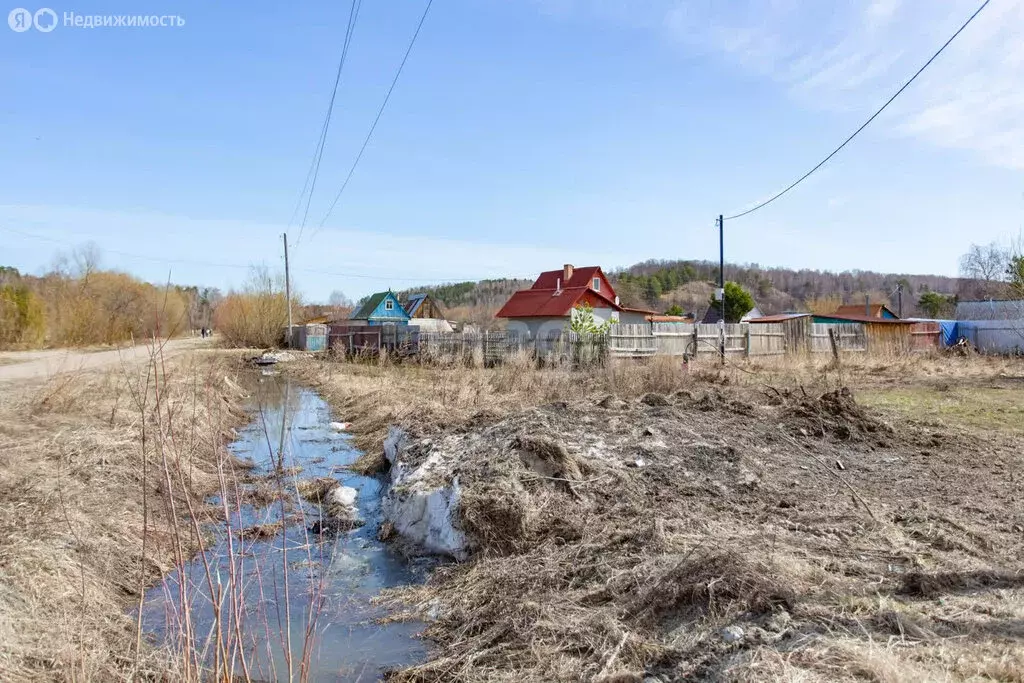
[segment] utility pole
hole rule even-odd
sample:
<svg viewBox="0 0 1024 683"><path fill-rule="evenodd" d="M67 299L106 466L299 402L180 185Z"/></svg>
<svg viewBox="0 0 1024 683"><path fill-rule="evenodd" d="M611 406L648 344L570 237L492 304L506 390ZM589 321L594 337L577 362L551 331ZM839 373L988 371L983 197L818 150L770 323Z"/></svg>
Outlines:
<svg viewBox="0 0 1024 683"><path fill-rule="evenodd" d="M724 267L724 215L719 215L718 220L720 244L720 270L719 285L721 321L720 326L720 347L721 365L725 364L726 339L725 326L726 309L725 294Z"/></svg>
<svg viewBox="0 0 1024 683"><path fill-rule="evenodd" d="M288 316L288 326L286 332L286 339L287 347L291 349L292 335L292 314L290 292L290 278L287 233L282 234L284 249L285 273L285 286Z"/></svg>
<svg viewBox="0 0 1024 683"><path fill-rule="evenodd" d="M903 287L902 283L898 283L897 289L898 299L898 314L901 319L903 318Z"/></svg>

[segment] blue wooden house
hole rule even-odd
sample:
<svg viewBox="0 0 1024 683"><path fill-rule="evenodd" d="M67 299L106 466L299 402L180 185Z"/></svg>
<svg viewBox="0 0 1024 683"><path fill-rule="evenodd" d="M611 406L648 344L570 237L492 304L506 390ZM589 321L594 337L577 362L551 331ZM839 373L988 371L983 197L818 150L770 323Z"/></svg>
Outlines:
<svg viewBox="0 0 1024 683"><path fill-rule="evenodd" d="M407 324L410 318L409 314L403 307L393 292L389 291L372 294L363 305L350 316L351 321L368 325L397 324Z"/></svg>

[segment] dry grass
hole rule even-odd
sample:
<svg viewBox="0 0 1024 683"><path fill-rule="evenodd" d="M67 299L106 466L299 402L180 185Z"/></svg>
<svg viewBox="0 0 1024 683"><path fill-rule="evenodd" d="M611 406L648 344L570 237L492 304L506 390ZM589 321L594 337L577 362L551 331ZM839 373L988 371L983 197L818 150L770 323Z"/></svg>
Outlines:
<svg viewBox="0 0 1024 683"><path fill-rule="evenodd" d="M463 492L459 521L477 544L471 561L437 570L429 584L392 593L389 602L430 623L427 632L437 646L429 661L394 673L396 681L684 680L813 681L1023 680L1024 598L1019 433L980 434L953 419L946 425L901 412L867 410L839 387L880 391L906 386L948 392L946 385L983 386L1021 376L1022 363L1011 359L861 356L843 360L838 368L826 359L693 366L688 373L670 359L616 364L598 371L539 370L517 363L493 369L311 363L296 369L350 421L362 447L374 457L389 424L406 427L419 447L449 452ZM726 627L743 630L736 642L724 636Z"/></svg>
<svg viewBox="0 0 1024 683"><path fill-rule="evenodd" d="M120 368L104 372L63 374L36 386L7 387L0 395L0 679L7 681L79 680L132 680L149 677L176 677L173 660L140 642L134 619L126 610L138 603L140 592L196 550L198 527L184 520L190 507L201 520L216 518L217 513L203 505L203 499L218 488L217 464L225 461L223 444L238 419L236 386L225 379L225 366L210 356L189 356L170 362Z"/></svg>

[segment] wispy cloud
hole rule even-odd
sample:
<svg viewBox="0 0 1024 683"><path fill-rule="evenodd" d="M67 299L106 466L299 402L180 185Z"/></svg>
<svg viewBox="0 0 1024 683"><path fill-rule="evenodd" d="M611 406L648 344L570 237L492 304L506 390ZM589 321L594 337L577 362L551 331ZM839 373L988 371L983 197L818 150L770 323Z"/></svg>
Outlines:
<svg viewBox="0 0 1024 683"><path fill-rule="evenodd" d="M979 5L981 0L891 0L818 2L790 0L737 0L729 3L706 0L658 0L629 6L632 11L624 13L622 3L611 0L558 0L559 13L585 12L661 32L690 50L716 56L778 82L806 107L868 115L901 85L942 44ZM995 0L892 107L876 124L895 135L919 139L932 145L974 152L988 164L1024 170L1024 0ZM534 0L542 5L556 0Z"/></svg>

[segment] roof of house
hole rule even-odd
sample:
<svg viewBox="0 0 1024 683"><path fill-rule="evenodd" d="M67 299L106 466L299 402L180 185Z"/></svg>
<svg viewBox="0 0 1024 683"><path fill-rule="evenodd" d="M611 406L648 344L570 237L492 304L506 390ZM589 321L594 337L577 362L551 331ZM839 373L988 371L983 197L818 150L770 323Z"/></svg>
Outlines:
<svg viewBox="0 0 1024 683"><path fill-rule="evenodd" d="M394 297L394 294L390 291L386 291L373 294L369 296L364 304L357 310L350 315L349 319L354 320L367 320L371 317L373 313L383 300L389 296Z"/></svg>
<svg viewBox="0 0 1024 683"><path fill-rule="evenodd" d="M709 306L700 322L703 324L717 324L722 317L720 304L717 303L713 306ZM743 322L750 322L747 318L752 313L756 314L756 317L761 317L760 312L756 305L743 316Z"/></svg>
<svg viewBox="0 0 1024 683"><path fill-rule="evenodd" d="M656 311L645 309L631 307L621 306L620 304L619 309L624 312L636 313L649 315L658 315Z"/></svg>
<svg viewBox="0 0 1024 683"><path fill-rule="evenodd" d="M896 314L884 304L876 303L874 304L852 304L842 305L837 308L834 314L839 315L851 315L864 317L883 318L886 311L893 318L897 318Z"/></svg>
<svg viewBox="0 0 1024 683"><path fill-rule="evenodd" d="M957 304L954 317L958 320L970 321L975 320L1024 320L1024 300L988 300L986 301L962 301Z"/></svg>
<svg viewBox="0 0 1024 683"><path fill-rule="evenodd" d="M506 318L527 317L567 317L574 307L585 300L596 307L610 308L616 311L629 310L646 314L654 312L637 309L625 309L616 302L614 292L599 266L586 267L574 268L571 277L564 281L564 269L542 272L538 277L530 289L516 291L497 313L496 317ZM609 286L598 291L593 288L594 277L600 277Z"/></svg>
<svg viewBox="0 0 1024 683"><path fill-rule="evenodd" d="M651 322L670 323L693 323L695 318L691 315L683 316L657 314L647 315L647 321Z"/></svg>
<svg viewBox="0 0 1024 683"><path fill-rule="evenodd" d="M554 288L521 290L514 293L495 316L504 318L525 317L564 317L569 315L572 309L589 293L605 306L619 310L621 309L614 302L589 287L579 287L563 288L558 292Z"/></svg>
<svg viewBox="0 0 1024 683"><path fill-rule="evenodd" d="M913 321L906 320L895 318L888 318L860 315L831 313L829 314L814 314L815 320L821 319L836 320L844 322L853 322L875 324L913 324Z"/></svg>
<svg viewBox="0 0 1024 683"><path fill-rule="evenodd" d="M572 276L566 281L561 281L564 273L562 269L542 272L530 289L546 289L555 290L559 285L564 289L582 287L587 288L591 286L593 278L599 274L603 274L599 266L573 268Z"/></svg>
<svg viewBox="0 0 1024 683"><path fill-rule="evenodd" d="M408 300L404 305L405 308L410 317L415 317L415 313L422 304L427 299L428 295L424 293L417 293L409 296Z"/></svg>
<svg viewBox="0 0 1024 683"><path fill-rule="evenodd" d="M790 313L786 313L763 316L756 318L751 318L746 322L753 323L773 323L784 322L789 320L807 317L811 316L813 314L798 312L792 312Z"/></svg>

